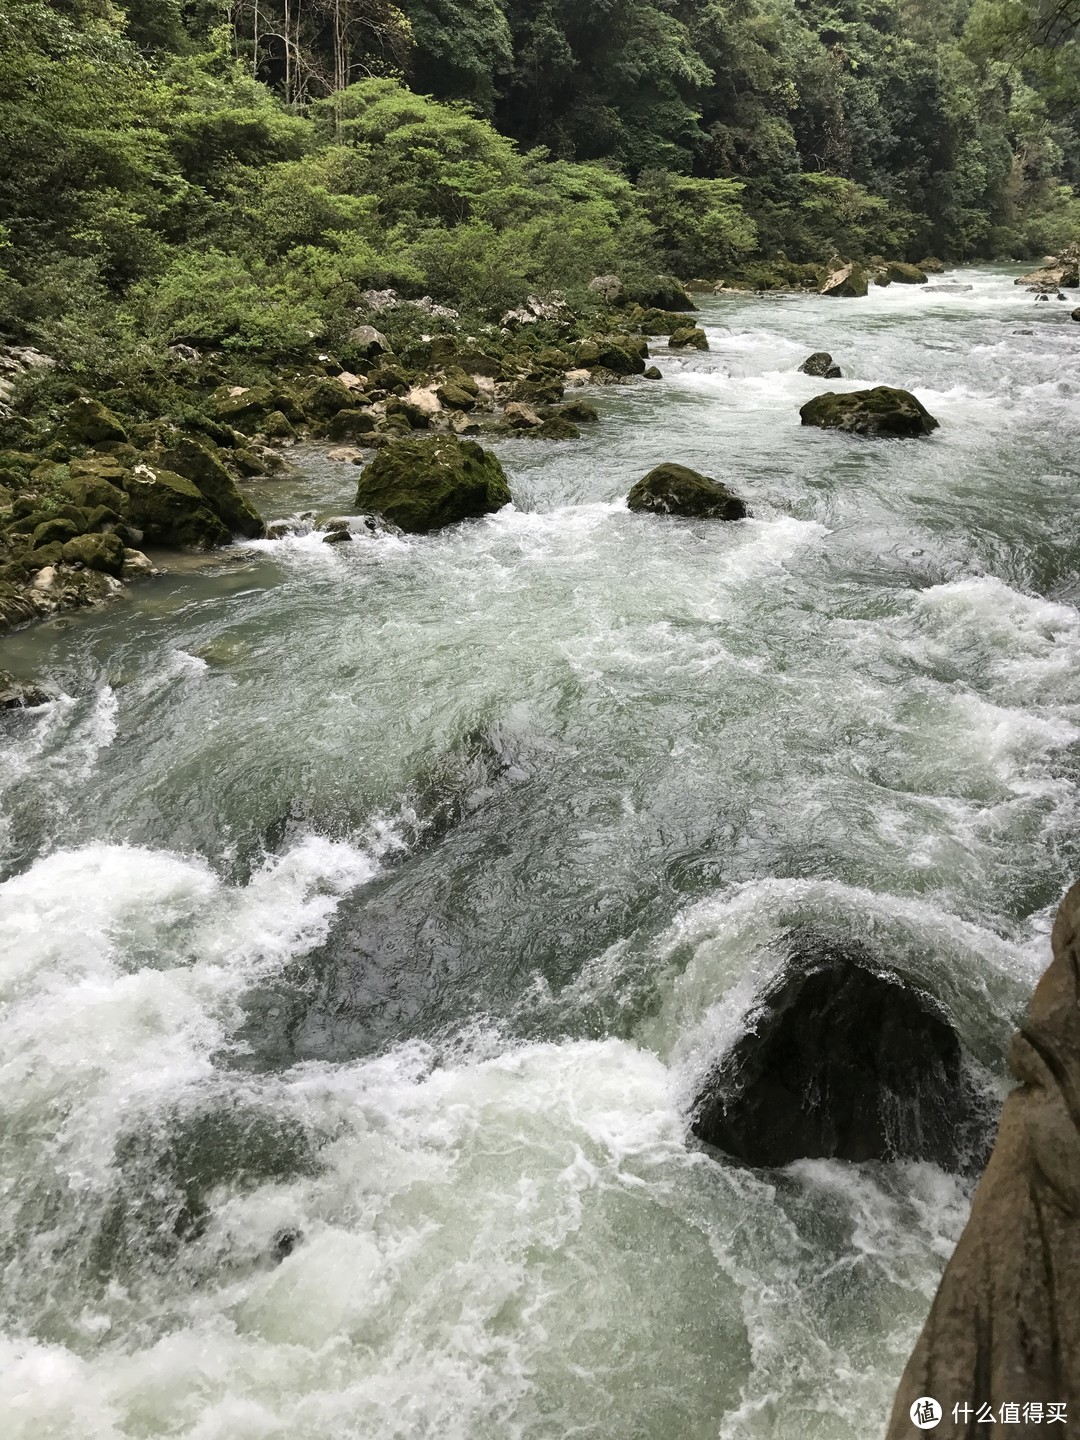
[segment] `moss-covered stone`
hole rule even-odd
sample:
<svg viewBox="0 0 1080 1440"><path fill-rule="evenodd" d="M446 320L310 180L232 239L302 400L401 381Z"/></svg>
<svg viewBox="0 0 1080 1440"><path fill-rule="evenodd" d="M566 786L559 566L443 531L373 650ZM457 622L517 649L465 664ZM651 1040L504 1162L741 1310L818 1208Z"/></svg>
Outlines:
<svg viewBox="0 0 1080 1440"><path fill-rule="evenodd" d="M637 287L631 290L631 297L647 309L657 309L667 311L687 312L695 309L695 303L681 282L671 276L659 276L649 285Z"/></svg>
<svg viewBox="0 0 1080 1440"><path fill-rule="evenodd" d="M29 551L22 558L25 571L31 573L60 564L62 559L63 543L59 540L55 540L47 544Z"/></svg>
<svg viewBox="0 0 1080 1440"><path fill-rule="evenodd" d="M714 518L724 520L738 520L747 515L748 511L744 501L721 483L678 464L666 463L656 467L631 489L627 503L631 511L699 518Z"/></svg>
<svg viewBox="0 0 1080 1440"><path fill-rule="evenodd" d="M928 275L923 269L915 265L897 261L890 261L885 264L884 274L888 281L903 284L925 284L928 280Z"/></svg>
<svg viewBox="0 0 1080 1440"><path fill-rule="evenodd" d="M83 473L77 469L80 462L73 462L71 475L61 488L75 504L91 511L100 507L107 507L121 516L127 499L121 486L124 472L117 467L114 480L107 480Z"/></svg>
<svg viewBox="0 0 1080 1440"><path fill-rule="evenodd" d="M862 298L868 295L868 274L861 265L851 263L840 267L829 274L822 287L821 293L834 298Z"/></svg>
<svg viewBox="0 0 1080 1440"><path fill-rule="evenodd" d="M663 379L663 374L656 365L650 365L644 372L644 379L655 381Z"/></svg>
<svg viewBox="0 0 1080 1440"><path fill-rule="evenodd" d="M905 437L927 435L939 427L939 423L911 393L894 387L879 386L871 389L845 393L827 392L816 397L800 409L802 425L832 428L859 435Z"/></svg>
<svg viewBox="0 0 1080 1440"><path fill-rule="evenodd" d="M426 533L456 522L494 512L510 502L511 496L504 471L495 456L474 443L447 436L395 439L386 444L364 469L358 482L357 505L360 511L382 515L388 521L411 533Z"/></svg>
<svg viewBox="0 0 1080 1440"><path fill-rule="evenodd" d="M62 548L62 563L69 565L81 564L87 569L118 576L122 573L126 551L121 540L114 534L81 535L66 542Z"/></svg>
<svg viewBox="0 0 1080 1440"><path fill-rule="evenodd" d="M259 538L265 529L263 520L242 494L210 442L190 435L182 435L172 448L162 454L161 463L166 470L190 480L213 511L225 525L230 535L238 535L248 538Z"/></svg>
<svg viewBox="0 0 1080 1440"><path fill-rule="evenodd" d="M327 422L326 433L332 440L359 440L374 433L377 427L376 417L367 409L341 410Z"/></svg>
<svg viewBox="0 0 1080 1440"><path fill-rule="evenodd" d="M682 349L695 349L701 351L707 351L709 347L707 338L704 330L698 327L684 327L677 330L669 337L669 348L673 350Z"/></svg>
<svg viewBox="0 0 1080 1440"><path fill-rule="evenodd" d="M103 442L126 442L128 438L126 430L118 417L98 400L81 395L66 408L60 435L61 440L69 444L80 445L96 445Z"/></svg>
<svg viewBox="0 0 1080 1440"><path fill-rule="evenodd" d="M642 333L647 336L670 336L677 330L686 327L686 319L684 314L652 308L644 312L639 322Z"/></svg>
<svg viewBox="0 0 1080 1440"><path fill-rule="evenodd" d="M202 493L193 481L165 468L143 464L136 467L126 479L128 499L128 518L142 533L146 543L172 547L210 548L229 543L231 531L210 507Z"/></svg>
<svg viewBox="0 0 1080 1440"><path fill-rule="evenodd" d="M293 425L281 410L273 410L263 419L261 428L264 435L272 439L286 439L293 438L296 433Z"/></svg>
<svg viewBox="0 0 1080 1440"><path fill-rule="evenodd" d="M325 419L343 409L351 408L358 403L353 391L340 380L334 377L324 376L317 380L305 390L303 398L303 408L308 415L320 419Z"/></svg>
<svg viewBox="0 0 1080 1440"><path fill-rule="evenodd" d="M79 533L79 527L68 518L55 517L44 521L36 526L31 535L30 544L32 549L38 550L55 542L63 543Z"/></svg>
<svg viewBox="0 0 1080 1440"><path fill-rule="evenodd" d="M387 398L385 411L388 422L396 420L407 425L409 429L419 430L428 428L430 421L430 414L425 408L404 397L393 395Z"/></svg>
<svg viewBox="0 0 1080 1440"><path fill-rule="evenodd" d="M550 440L567 440L580 438L581 433L577 425L561 416L552 416L543 420L540 425L526 429L522 433L531 438Z"/></svg>
<svg viewBox="0 0 1080 1440"><path fill-rule="evenodd" d="M598 423L600 418L599 413L594 405L582 399L576 399L565 402L544 419L560 418L576 424L593 424Z"/></svg>
<svg viewBox="0 0 1080 1440"><path fill-rule="evenodd" d="M448 381L437 388L436 393L441 404L448 409L463 411L470 411L475 408L477 402L475 389L471 392L456 383Z"/></svg>
<svg viewBox="0 0 1080 1440"><path fill-rule="evenodd" d="M832 355L827 352L814 352L798 367L800 372L816 378L842 378L842 373L839 367L834 364Z"/></svg>

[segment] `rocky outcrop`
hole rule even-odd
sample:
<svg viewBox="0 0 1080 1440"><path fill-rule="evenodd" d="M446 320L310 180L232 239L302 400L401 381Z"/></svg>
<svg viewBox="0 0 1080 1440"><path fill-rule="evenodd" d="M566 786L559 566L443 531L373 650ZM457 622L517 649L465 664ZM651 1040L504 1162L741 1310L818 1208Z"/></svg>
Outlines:
<svg viewBox="0 0 1080 1440"><path fill-rule="evenodd" d="M498 510L512 500L505 474L497 458L475 443L448 436L397 439L385 445L363 471L358 484L357 503L359 510L376 514L408 533L426 533L469 518L476 518Z"/></svg>
<svg viewBox="0 0 1080 1440"><path fill-rule="evenodd" d="M909 1410L918 1397L933 1396L945 1412L933 1435L951 1440L970 1440L992 1431L975 1418L986 1405L1000 1424L1002 1404L1039 1405L1040 1421L1021 1418L1007 1432L1024 1438L1042 1433L1049 1405L1066 1406L1070 1424L1080 1415L1080 886L1074 886L1060 908L1052 935L1053 961L1036 989L1025 1020L1013 1041L1008 1062L1019 1084L1006 1101L992 1155L974 1197L970 1219L944 1275L926 1323L898 1388L887 1440L907 1440L913 1433Z"/></svg>
<svg viewBox="0 0 1080 1440"><path fill-rule="evenodd" d="M907 437L927 435L939 427L939 423L912 393L897 388L881 386L871 389L843 393L827 392L814 398L800 409L802 425L834 429L869 437Z"/></svg>
<svg viewBox="0 0 1080 1440"><path fill-rule="evenodd" d="M868 277L866 271L859 265L853 262L836 268L826 278L819 292L824 295L839 298L856 298L865 297L868 293Z"/></svg>
<svg viewBox="0 0 1080 1440"><path fill-rule="evenodd" d="M1075 253L1056 258L1049 258L1044 265L1015 280L1015 284L1028 286L1038 290L1055 291L1064 288L1077 288L1080 284L1080 267Z"/></svg>
<svg viewBox="0 0 1080 1440"><path fill-rule="evenodd" d="M814 352L798 367L800 372L817 378L842 378L842 372L839 366L835 365L832 356L827 352Z"/></svg>
<svg viewBox="0 0 1080 1440"><path fill-rule="evenodd" d="M744 518L748 512L745 502L721 483L678 464L667 463L656 467L631 488L627 502L631 511L665 515L732 520Z"/></svg>
<svg viewBox="0 0 1080 1440"><path fill-rule="evenodd" d="M142 534L146 544L205 549L229 543L232 537L228 528L210 507L197 485L192 481L165 468L141 463L123 478L128 498L125 514Z"/></svg>
<svg viewBox="0 0 1080 1440"><path fill-rule="evenodd" d="M952 1171L967 1168L979 1155L979 1140L985 1129L985 1102L965 1073L959 1039L938 1003L886 969L862 946L838 943L812 931L788 936L783 970L758 1001L746 1032L713 1070L694 1106L692 1129L699 1139L754 1167L777 1167L799 1159L828 1157L857 1162L903 1158L930 1160Z"/></svg>

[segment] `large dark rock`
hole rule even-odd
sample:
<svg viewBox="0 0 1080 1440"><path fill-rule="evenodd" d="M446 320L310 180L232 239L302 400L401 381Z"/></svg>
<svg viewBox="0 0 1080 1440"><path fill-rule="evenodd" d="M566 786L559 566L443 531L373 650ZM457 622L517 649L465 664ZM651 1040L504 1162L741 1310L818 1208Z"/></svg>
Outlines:
<svg viewBox="0 0 1080 1440"><path fill-rule="evenodd" d="M498 510L511 501L507 479L498 458L475 443L444 435L436 437L394 439L383 447L363 471L358 484L357 505L362 512L377 514L409 533L426 533L468 518L475 518Z"/></svg>
<svg viewBox="0 0 1080 1440"><path fill-rule="evenodd" d="M964 1069L959 1039L937 1002L881 968L863 947L836 944L811 931L790 936L788 959L776 981L762 994L747 1031L715 1067L696 1103L691 1128L701 1140L752 1166L776 1167L804 1158L827 1157L857 1162L909 1158L932 1161L952 1171L968 1167L985 1127L984 1108Z"/></svg>
<svg viewBox="0 0 1080 1440"><path fill-rule="evenodd" d="M744 501L719 482L678 464L666 463L653 469L630 490L627 503L631 511L736 521L746 516L748 511Z"/></svg>
<svg viewBox="0 0 1080 1440"><path fill-rule="evenodd" d="M879 385L871 389L845 393L827 392L808 402L800 410L802 424L824 428L833 428L858 435L903 437L927 435L939 427L939 423L910 391Z"/></svg>
<svg viewBox="0 0 1080 1440"><path fill-rule="evenodd" d="M800 372L817 378L842 378L840 367L834 364L832 355L827 352L814 352L798 367Z"/></svg>
<svg viewBox="0 0 1080 1440"><path fill-rule="evenodd" d="M669 348L674 350L679 349L694 349L705 351L709 349L708 341L705 331L699 327L686 326L675 330L669 338Z"/></svg>
<svg viewBox="0 0 1080 1440"><path fill-rule="evenodd" d="M898 1388L887 1440L907 1440L913 1433L909 1409L920 1396L936 1396L945 1412L933 1435L953 1440L991 1433L991 1426L975 1425L974 1414L987 1405L999 1417L1001 1404L1040 1405L1044 1421L1048 1405L1067 1406L1068 1424L1080 1417L1080 886L1074 886L1063 902L1053 930L1053 961L1036 989L1026 1019L1012 1042L1009 1061L1019 1085L1006 1101L992 1155L974 1197L970 1219L944 1275L926 1323ZM1043 1432L1022 1419L1011 1432L1026 1438ZM962 1406L954 1420L953 1404Z"/></svg>

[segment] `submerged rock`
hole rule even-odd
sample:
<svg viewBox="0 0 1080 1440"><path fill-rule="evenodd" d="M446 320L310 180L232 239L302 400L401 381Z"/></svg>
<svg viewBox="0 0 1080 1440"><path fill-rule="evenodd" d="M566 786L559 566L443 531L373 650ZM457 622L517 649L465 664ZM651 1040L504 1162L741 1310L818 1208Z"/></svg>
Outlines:
<svg viewBox="0 0 1080 1440"><path fill-rule="evenodd" d="M667 463L656 467L632 487L627 501L630 511L727 520L737 520L745 517L748 512L745 502L721 483L678 464Z"/></svg>
<svg viewBox="0 0 1080 1440"><path fill-rule="evenodd" d="M904 437L926 435L939 427L939 423L910 391L879 385L871 389L845 393L827 392L806 403L800 410L802 424L824 428L834 428L859 435Z"/></svg>
<svg viewBox="0 0 1080 1440"><path fill-rule="evenodd" d="M799 1159L826 1157L859 1162L903 1158L932 1161L951 1171L965 1169L976 1156L985 1126L985 1102L965 1075L959 1039L938 1003L880 967L873 956L860 946L835 944L813 931L790 936L788 960L776 981L761 995L749 1028L710 1074L695 1104L691 1128L699 1139L750 1165L775 1168Z"/></svg>
<svg viewBox="0 0 1080 1440"><path fill-rule="evenodd" d="M54 697L39 687L31 684L25 684L19 681L9 672L0 670L0 710L34 708L49 703Z"/></svg>
<svg viewBox="0 0 1080 1440"><path fill-rule="evenodd" d="M842 378L841 368L833 363L833 357L827 352L814 352L798 367L800 372L818 378Z"/></svg>
<svg viewBox="0 0 1080 1440"><path fill-rule="evenodd" d="M956 1421L949 1404L936 1433L957 1440L983 1431L970 1417L985 1405L996 1416L1007 1403L1038 1404L1042 1420L1050 1403L1066 1408L1069 1422L1080 1413L1080 969L1080 886L1073 886L1059 910L1052 935L1053 961L1038 985L1025 1020L1013 1041L1008 1062L1019 1084L1006 1101L992 1155L974 1197L970 1219L946 1269L930 1313L898 1388L887 1440L906 1440L912 1433L909 1409L920 1396L959 1397L962 1409ZM1035 1433L1026 1422L1017 1434Z"/></svg>
<svg viewBox="0 0 1080 1440"><path fill-rule="evenodd" d="M468 518L474 518L497 511L512 500L506 476L497 458L472 441L461 441L450 434L436 437L394 439L384 446L363 471L357 487L357 508L379 515L408 533L426 533Z"/></svg>

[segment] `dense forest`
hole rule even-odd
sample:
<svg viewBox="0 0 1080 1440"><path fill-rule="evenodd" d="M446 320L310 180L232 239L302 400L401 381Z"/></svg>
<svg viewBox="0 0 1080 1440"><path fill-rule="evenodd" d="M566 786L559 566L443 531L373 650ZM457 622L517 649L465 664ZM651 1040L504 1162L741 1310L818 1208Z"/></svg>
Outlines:
<svg viewBox="0 0 1080 1440"><path fill-rule="evenodd" d="M334 342L335 328L365 289L392 286L487 319L533 292L577 295L596 272L616 271L632 284L658 272L710 279L754 275L754 265L869 255L970 259L1054 252L1080 234L1077 182L1078 16L1036 0L408 0L137 0L5 0L0 11L0 123L6 162L0 175L0 321L6 340L38 344L66 366L92 374L141 363L177 340L274 355Z"/></svg>

